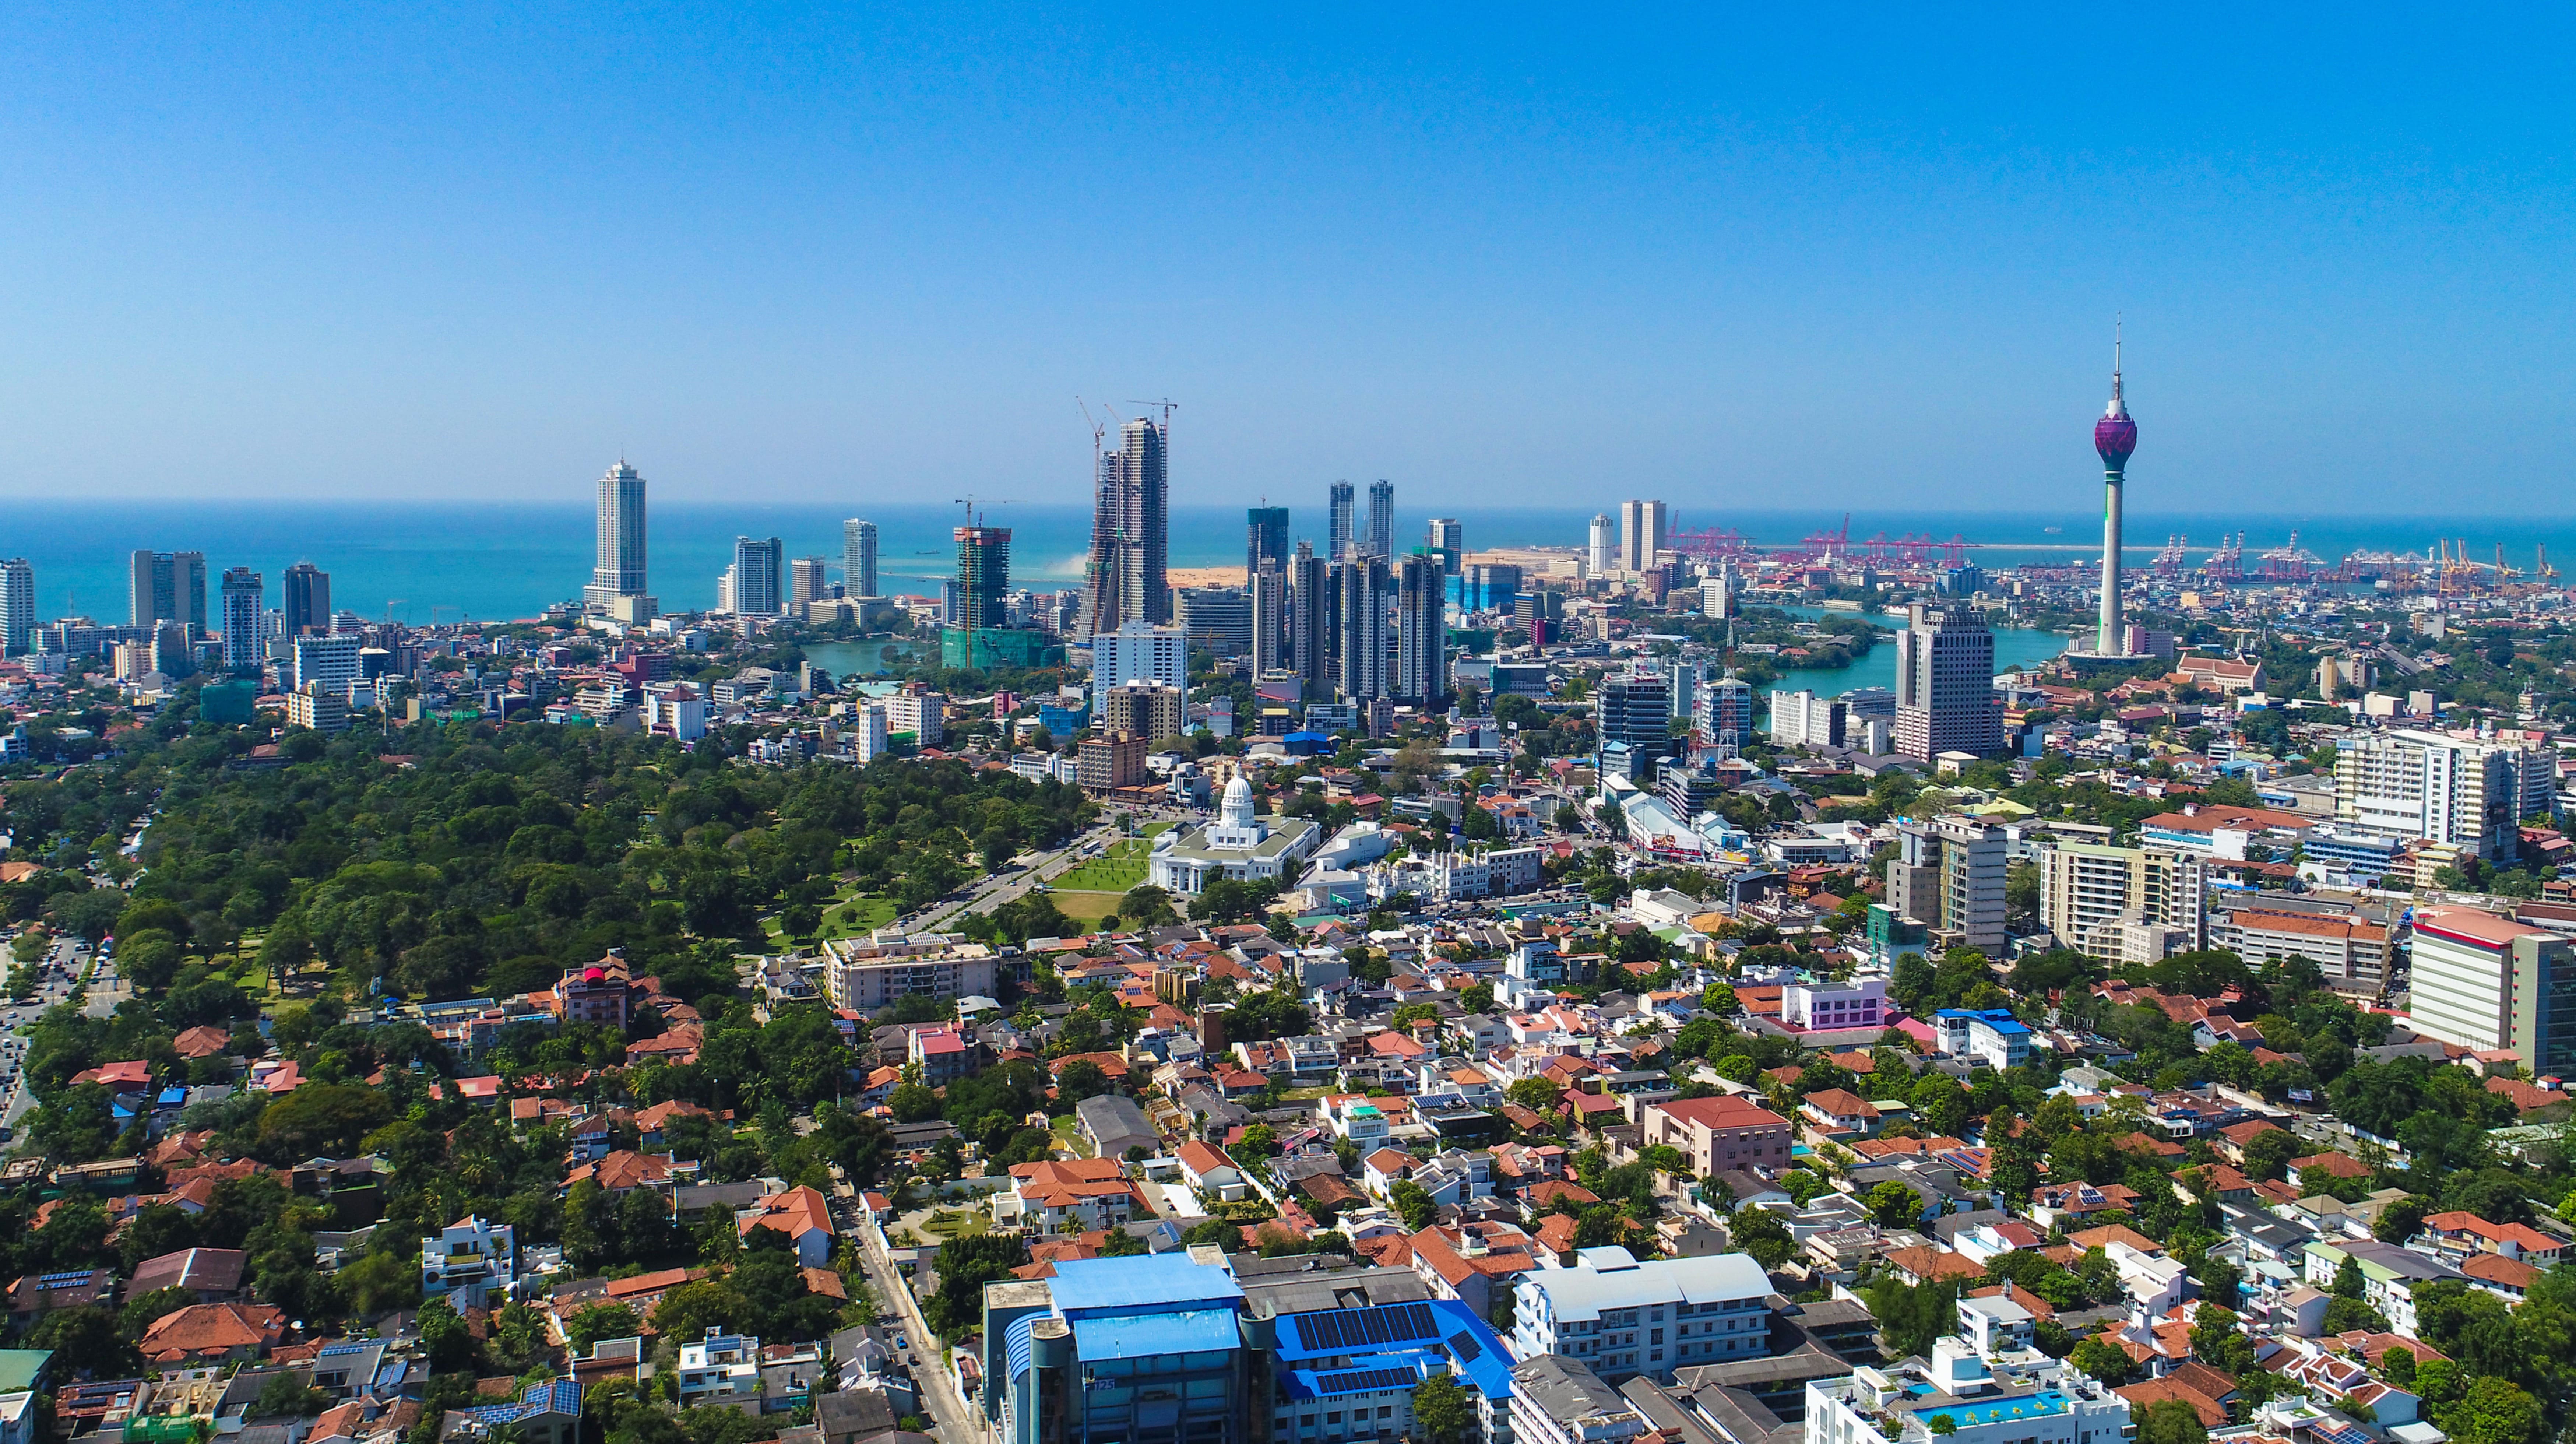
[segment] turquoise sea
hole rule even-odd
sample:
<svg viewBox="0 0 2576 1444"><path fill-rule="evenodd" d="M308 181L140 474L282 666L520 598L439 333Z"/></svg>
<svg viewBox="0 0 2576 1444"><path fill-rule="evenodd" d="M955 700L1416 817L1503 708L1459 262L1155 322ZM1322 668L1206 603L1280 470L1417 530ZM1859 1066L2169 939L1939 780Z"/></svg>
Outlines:
<svg viewBox="0 0 2576 1444"><path fill-rule="evenodd" d="M572 487L563 502L520 504L219 503L200 501L0 501L0 556L24 556L35 568L39 614L125 619L127 554L137 548L204 551L212 578L227 566L249 566L265 574L273 601L286 565L308 559L332 575L335 607L416 622L522 618L578 593L595 559L586 488ZM781 537L791 556L826 556L838 575L841 518L862 515L879 524L881 587L930 593L952 568L957 506L874 506L859 501L846 506L673 503L650 512L649 580L667 610L706 608L737 534ZM2187 533L2195 550L2242 530L2252 551L2282 544L2296 530L2302 546L2330 560L2354 548L2421 552L2438 537L2465 541L2471 558L2490 558L2501 543L2514 566L2528 566L2540 546L2576 563L2576 518L2172 516L2133 512L2127 540L2131 553L2150 554L2172 533ZM2064 513L1884 512L1850 514L1849 538L1925 536L1986 544L1969 557L1988 566L2083 558L2099 527L2097 510ZM1088 544L1089 509L1075 505L1010 505L989 509L987 523L1014 528L1013 580L1038 588L1074 585ZM1439 509L1411 504L1399 483L1398 546L1418 542L1433 514L1460 518L1470 547L1584 544L1590 509ZM1174 567L1240 565L1246 536L1241 506L1175 508L1169 560ZM1730 528L1766 547L1846 525L1842 511L1696 510L1684 504L1675 513L1681 529ZM1311 506L1292 506L1292 535L1322 540L1326 513L1320 484Z"/></svg>

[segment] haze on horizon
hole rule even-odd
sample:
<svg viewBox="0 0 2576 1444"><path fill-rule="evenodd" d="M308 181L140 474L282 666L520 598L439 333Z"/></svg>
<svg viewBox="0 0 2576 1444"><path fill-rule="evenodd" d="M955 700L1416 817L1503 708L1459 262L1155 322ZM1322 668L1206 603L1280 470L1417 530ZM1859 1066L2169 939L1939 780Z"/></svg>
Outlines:
<svg viewBox="0 0 2576 1444"><path fill-rule="evenodd" d="M0 20L1 495L538 499L571 502L623 451L669 501L1082 501L1091 441L1074 404L1175 398L1174 504L1316 503L1330 479L1390 477L1413 508L1580 505L1654 495L1703 520L1735 507L2069 508L2099 496L2089 429L2107 394L2112 315L2127 317L2133 511L2567 512L2551 451L2565 429L2572 252L2564 13L2524 10L2510 32L2471 16L2314 10L1846 15L1680 12L1568 22L1561 12L1478 10L1473 27L1359 9L1264 17L1141 9L864 11L462 6L322 19L296 7L17 7Z"/></svg>

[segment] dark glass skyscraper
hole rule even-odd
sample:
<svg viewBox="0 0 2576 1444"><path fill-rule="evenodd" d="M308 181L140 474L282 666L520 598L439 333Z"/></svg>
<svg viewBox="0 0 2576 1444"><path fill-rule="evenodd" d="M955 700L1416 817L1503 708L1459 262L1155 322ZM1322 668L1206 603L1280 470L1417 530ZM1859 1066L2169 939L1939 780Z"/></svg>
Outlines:
<svg viewBox="0 0 2576 1444"><path fill-rule="evenodd" d="M1008 626L1009 562L1010 528L966 526L953 529L958 551L957 571L958 603L949 620L951 626L962 628L1002 628Z"/></svg>
<svg viewBox="0 0 2576 1444"><path fill-rule="evenodd" d="M1354 545L1355 489L1347 481L1337 481L1330 488L1328 541L1326 559L1335 565L1348 560Z"/></svg>
<svg viewBox="0 0 2576 1444"><path fill-rule="evenodd" d="M1284 573L1287 568L1289 552L1289 510L1284 507L1256 507L1247 509L1248 526L1247 549L1247 580L1258 571L1266 559Z"/></svg>
<svg viewBox="0 0 2576 1444"><path fill-rule="evenodd" d="M330 576L308 562L300 562L286 569L283 578L283 620L287 635L327 634L331 629Z"/></svg>

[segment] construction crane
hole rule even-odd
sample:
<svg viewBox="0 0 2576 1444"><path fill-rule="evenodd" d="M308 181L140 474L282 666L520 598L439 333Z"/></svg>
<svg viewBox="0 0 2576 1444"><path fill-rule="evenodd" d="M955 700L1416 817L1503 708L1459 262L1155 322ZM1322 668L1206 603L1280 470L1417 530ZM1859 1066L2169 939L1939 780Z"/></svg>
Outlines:
<svg viewBox="0 0 2576 1444"><path fill-rule="evenodd" d="M2545 582L2555 582L2559 574L2546 560L2545 544L2536 544L2536 555L2534 576Z"/></svg>
<svg viewBox="0 0 2576 1444"><path fill-rule="evenodd" d="M1172 413L1177 407L1178 403L1169 399L1157 400L1130 400L1123 404L1160 409L1163 414L1163 428L1168 433Z"/></svg>
<svg viewBox="0 0 2576 1444"><path fill-rule="evenodd" d="M387 627L393 624L393 610L396 606L407 605L407 599L389 599L386 604L385 620Z"/></svg>
<svg viewBox="0 0 2576 1444"><path fill-rule="evenodd" d="M952 504L958 504L966 509L966 524L970 527L980 526L981 522L977 511L975 496L970 492L966 497L953 499ZM1019 504L1016 499L986 499L984 506Z"/></svg>

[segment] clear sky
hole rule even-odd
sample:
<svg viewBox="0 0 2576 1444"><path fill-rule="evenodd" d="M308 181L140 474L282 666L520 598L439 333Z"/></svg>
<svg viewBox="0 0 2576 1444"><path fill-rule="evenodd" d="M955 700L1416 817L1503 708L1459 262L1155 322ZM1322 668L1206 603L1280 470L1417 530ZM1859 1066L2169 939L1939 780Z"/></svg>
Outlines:
<svg viewBox="0 0 2576 1444"><path fill-rule="evenodd" d="M1692 7L1652 16L1588 7L1106 9L607 5L181 6L28 3L0 13L0 494L575 498L622 449L666 497L1078 500L1091 441L1074 402L1175 398L1175 502L1317 501L1332 478L1394 478L1410 503L1567 505L1659 494L1704 523L1739 505L2014 509L2097 488L2088 430L2105 397L2113 313L2127 317L2135 508L2562 513L2572 261L2568 18L2556 11L2082 7Z"/></svg>

